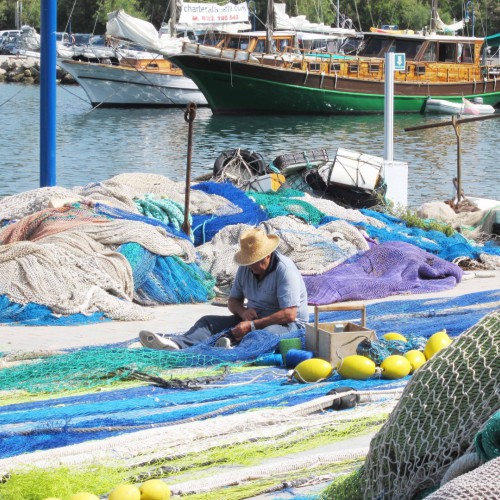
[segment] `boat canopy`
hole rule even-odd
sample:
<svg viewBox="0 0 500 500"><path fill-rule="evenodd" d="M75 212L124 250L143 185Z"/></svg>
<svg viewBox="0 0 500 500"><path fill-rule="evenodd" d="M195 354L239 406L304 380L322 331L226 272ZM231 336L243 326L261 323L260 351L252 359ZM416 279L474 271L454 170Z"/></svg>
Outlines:
<svg viewBox="0 0 500 500"><path fill-rule="evenodd" d="M485 44L489 47L499 47L500 45L500 33L498 33L484 38L484 40Z"/></svg>

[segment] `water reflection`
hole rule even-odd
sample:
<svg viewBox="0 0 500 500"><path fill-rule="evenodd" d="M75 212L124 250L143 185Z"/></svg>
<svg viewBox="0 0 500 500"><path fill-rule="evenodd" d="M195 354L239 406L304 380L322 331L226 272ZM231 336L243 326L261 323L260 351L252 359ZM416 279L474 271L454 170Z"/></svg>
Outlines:
<svg viewBox="0 0 500 500"><path fill-rule="evenodd" d="M81 89L77 87L66 89L59 86L57 109L57 185L68 187L106 179L123 172L149 172L162 174L176 180L185 180L188 124L184 121L184 111L179 109L99 109L92 111ZM326 117L304 116L213 116L207 108L199 108L195 119L192 164L194 176L211 171L214 161L222 151L238 147L260 152L269 161L284 153L326 148L332 157L337 147L383 156L384 145L384 116L338 116ZM448 121L449 117L417 115L396 115L394 132L394 159L409 162L409 203L413 208L430 199L446 199L451 195L452 179L456 174L456 136L451 126L405 133L404 128L437 121ZM0 114L2 118L2 131L0 135L0 196L7 195L38 187L39 171L39 87L25 86L18 96L20 86L0 84ZM498 141L500 125L500 119L462 125L462 152L463 186L466 194L497 198L500 173Z"/></svg>

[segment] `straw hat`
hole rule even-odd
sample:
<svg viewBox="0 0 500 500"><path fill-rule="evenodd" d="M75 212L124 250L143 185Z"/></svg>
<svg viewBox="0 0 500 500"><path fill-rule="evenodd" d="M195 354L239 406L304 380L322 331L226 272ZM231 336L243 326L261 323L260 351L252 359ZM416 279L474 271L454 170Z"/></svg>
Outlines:
<svg viewBox="0 0 500 500"><path fill-rule="evenodd" d="M270 254L278 247L280 241L278 236L273 234L267 234L263 229L253 228L244 231L240 236L240 251L237 252L234 257L234 261L238 264L244 266L252 265Z"/></svg>

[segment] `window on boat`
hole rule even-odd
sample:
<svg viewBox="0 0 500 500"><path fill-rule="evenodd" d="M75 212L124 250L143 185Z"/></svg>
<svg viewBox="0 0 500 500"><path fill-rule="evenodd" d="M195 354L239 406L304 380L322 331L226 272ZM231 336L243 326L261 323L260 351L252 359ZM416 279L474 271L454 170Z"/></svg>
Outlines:
<svg viewBox="0 0 500 500"><path fill-rule="evenodd" d="M453 43L444 43L440 42L438 46L438 62L457 62L457 44Z"/></svg>
<svg viewBox="0 0 500 500"><path fill-rule="evenodd" d="M436 61L437 57L436 58L437 50L437 43L435 42L429 42L429 43L423 55L422 60L425 61Z"/></svg>
<svg viewBox="0 0 500 500"><path fill-rule="evenodd" d="M265 51L265 40L258 40L254 50L254 52L264 53Z"/></svg>
<svg viewBox="0 0 500 500"><path fill-rule="evenodd" d="M459 62L468 63L472 63L474 59L473 55L474 53L474 46L470 44L458 44L458 60Z"/></svg>
<svg viewBox="0 0 500 500"><path fill-rule="evenodd" d="M373 37L371 38L367 38L363 43L360 50L359 55L367 57L377 57L380 53L387 40L386 38L378 37Z"/></svg>
<svg viewBox="0 0 500 500"><path fill-rule="evenodd" d="M393 44L392 48L395 48L395 53L406 53L406 60L414 60L419 51L421 47L421 41L417 40L408 40L396 39Z"/></svg>

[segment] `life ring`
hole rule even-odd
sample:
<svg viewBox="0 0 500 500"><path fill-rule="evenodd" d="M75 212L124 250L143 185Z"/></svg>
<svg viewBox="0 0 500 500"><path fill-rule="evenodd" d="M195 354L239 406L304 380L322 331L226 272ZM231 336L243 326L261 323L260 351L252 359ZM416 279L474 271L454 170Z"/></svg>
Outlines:
<svg viewBox="0 0 500 500"><path fill-rule="evenodd" d="M231 176L237 176L243 178L247 178L255 176L264 175L266 172L266 162L263 156L259 153L243 149L231 149L221 153L215 161L213 171L214 178L221 177L228 175ZM233 159L235 164L231 164Z"/></svg>

